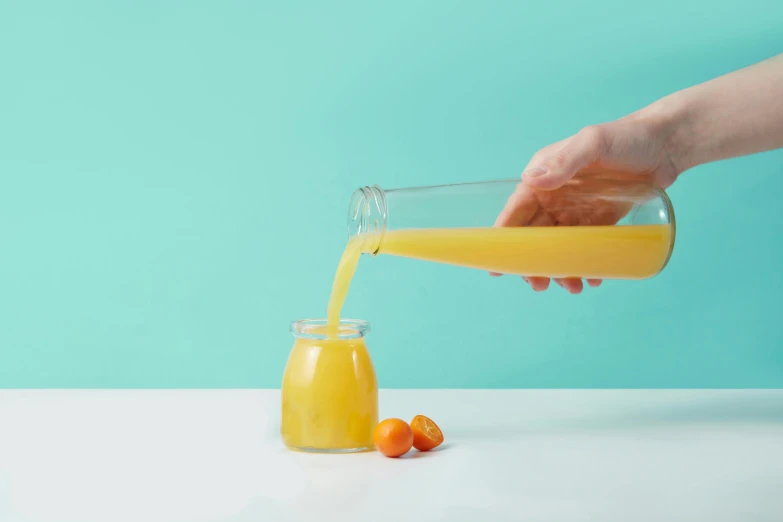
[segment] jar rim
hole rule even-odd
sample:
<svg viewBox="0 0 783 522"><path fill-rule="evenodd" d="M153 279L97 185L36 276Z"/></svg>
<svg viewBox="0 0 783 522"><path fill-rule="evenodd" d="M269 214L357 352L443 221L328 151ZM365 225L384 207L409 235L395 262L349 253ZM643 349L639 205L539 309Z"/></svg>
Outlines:
<svg viewBox="0 0 783 522"><path fill-rule="evenodd" d="M290 325L290 330L293 335L298 338L317 340L323 340L335 337L327 334L327 319L302 319L300 320L292 321ZM353 319L340 319L337 336L338 339L343 340L356 339L364 337L370 330L370 324L368 321Z"/></svg>

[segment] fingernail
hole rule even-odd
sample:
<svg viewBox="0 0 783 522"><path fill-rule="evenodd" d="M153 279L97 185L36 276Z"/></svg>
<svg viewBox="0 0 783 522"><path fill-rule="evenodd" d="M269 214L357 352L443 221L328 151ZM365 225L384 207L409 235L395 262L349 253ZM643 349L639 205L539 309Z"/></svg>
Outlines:
<svg viewBox="0 0 783 522"><path fill-rule="evenodd" d="M523 172L523 176L532 178L542 176L548 172L548 167L533 167Z"/></svg>

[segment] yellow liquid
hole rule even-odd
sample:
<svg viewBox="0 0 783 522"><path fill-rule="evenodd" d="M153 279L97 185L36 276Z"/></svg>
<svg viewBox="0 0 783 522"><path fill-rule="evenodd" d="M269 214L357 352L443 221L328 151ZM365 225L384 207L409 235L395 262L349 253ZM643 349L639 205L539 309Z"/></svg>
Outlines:
<svg viewBox="0 0 783 522"><path fill-rule="evenodd" d="M610 279L642 279L654 276L665 266L671 250L672 228L668 225L635 225L631 226L589 226L423 229L398 230L387 232L382 240L381 253L449 264L508 274L533 276L571 277Z"/></svg>
<svg viewBox="0 0 783 522"><path fill-rule="evenodd" d="M611 279L642 279L652 277L662 270L670 255L674 231L671 225L634 225L624 226L505 227L433 229L404 229L385 232L379 253L480 269L489 272L530 276L573 277ZM328 306L328 324L338 325L340 313L361 254L370 243L360 236L350 240L339 263Z"/></svg>
<svg viewBox="0 0 783 522"><path fill-rule="evenodd" d="M327 309L327 324L333 328L339 323L341 310L347 295L350 284L357 267L360 258L363 251L364 242L362 237L355 237L350 240L340 260L333 283L332 289Z"/></svg>
<svg viewBox="0 0 783 522"><path fill-rule="evenodd" d="M295 343L287 364L282 385L282 417L281 434L285 444L294 449L332 451L362 451L372 448L372 433L378 421L377 382L372 363L363 339L342 339L332 338L319 340L298 338Z"/></svg>

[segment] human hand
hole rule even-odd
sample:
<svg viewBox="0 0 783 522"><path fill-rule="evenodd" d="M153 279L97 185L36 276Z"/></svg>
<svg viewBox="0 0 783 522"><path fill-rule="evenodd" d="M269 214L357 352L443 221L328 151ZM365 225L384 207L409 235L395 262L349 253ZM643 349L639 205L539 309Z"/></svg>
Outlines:
<svg viewBox="0 0 783 522"><path fill-rule="evenodd" d="M625 216L633 206L634 187L655 186L665 188L672 184L680 173L667 147L669 133L664 120L657 120L654 114L637 113L616 121L584 128L574 136L548 146L537 152L524 170L520 184L496 220L495 226L548 226L613 225ZM581 278L556 278L556 283L574 295L580 293L584 287ZM551 279L543 277L524 277L535 291L547 290ZM596 288L602 281L587 279L587 284ZM627 197L611 197L620 194Z"/></svg>

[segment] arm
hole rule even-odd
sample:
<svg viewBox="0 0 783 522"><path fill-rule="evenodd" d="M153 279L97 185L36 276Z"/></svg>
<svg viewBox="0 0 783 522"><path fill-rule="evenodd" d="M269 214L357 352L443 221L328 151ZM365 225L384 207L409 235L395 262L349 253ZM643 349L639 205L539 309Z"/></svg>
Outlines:
<svg viewBox="0 0 783 522"><path fill-rule="evenodd" d="M771 150L783 147L783 54L668 96L639 112L654 119L659 115L667 133L666 146L679 172L704 163Z"/></svg>
<svg viewBox="0 0 783 522"><path fill-rule="evenodd" d="M560 188L585 168L610 170L641 176L644 180L665 188L672 184L683 171L704 163L783 147L783 54L760 63L670 95L639 111L618 120L587 127L571 137L545 147L535 154L523 172L524 182L499 215L496 226L530 226L530 216L544 215L554 226L559 224L535 194L540 191L553 191L543 201L557 200ZM583 287L582 280L566 278L555 281L572 293L580 293ZM526 278L535 291L548 289L549 278ZM590 281L591 286L597 286L600 281Z"/></svg>

